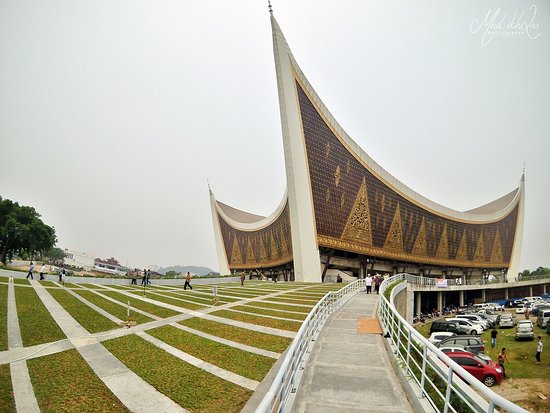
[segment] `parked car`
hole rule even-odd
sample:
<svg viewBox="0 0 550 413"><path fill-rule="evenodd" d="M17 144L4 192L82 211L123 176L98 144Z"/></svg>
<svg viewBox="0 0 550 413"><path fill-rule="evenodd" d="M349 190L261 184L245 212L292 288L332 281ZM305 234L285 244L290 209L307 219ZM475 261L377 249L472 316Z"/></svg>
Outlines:
<svg viewBox="0 0 550 413"><path fill-rule="evenodd" d="M542 328L546 328L547 324L550 319L550 309L544 309L539 312L539 313L537 317L537 325Z"/></svg>
<svg viewBox="0 0 550 413"><path fill-rule="evenodd" d="M550 309L550 303L544 302L536 304L535 305L534 303L531 309L531 314L535 316L539 316L538 315L541 310L546 310Z"/></svg>
<svg viewBox="0 0 550 413"><path fill-rule="evenodd" d="M450 337L441 341L441 342L435 345L440 348L444 346L456 345L460 345L465 347L469 347L471 351L477 354L485 351L484 342L480 336L470 335L464 335L458 336Z"/></svg>
<svg viewBox="0 0 550 413"><path fill-rule="evenodd" d="M461 318L448 318L447 321L457 322L458 323L463 334L468 334L473 335L477 334L481 335L483 332L483 327L468 320Z"/></svg>
<svg viewBox="0 0 550 413"><path fill-rule="evenodd" d="M455 317L457 318L461 318L469 320L477 324L483 325L482 326L485 331L489 328L490 324L487 320L483 319L479 314L475 314L471 313L469 314L460 314Z"/></svg>
<svg viewBox="0 0 550 413"><path fill-rule="evenodd" d="M496 324L496 316L495 319L494 319L487 314L483 313L474 313L479 316L489 324L489 328L491 328L495 326Z"/></svg>
<svg viewBox="0 0 550 413"><path fill-rule="evenodd" d="M496 383L502 382L503 378L503 374L502 369L499 365L492 361L486 361L468 352L451 352L446 354L458 364L488 387L492 387Z"/></svg>
<svg viewBox="0 0 550 413"><path fill-rule="evenodd" d="M526 313L527 309L527 308L524 303L518 303L515 310L516 314L522 314Z"/></svg>
<svg viewBox="0 0 550 413"><path fill-rule="evenodd" d="M433 332L428 339L431 343L435 344L447 338L451 337L455 335L455 333L449 332Z"/></svg>
<svg viewBox="0 0 550 413"><path fill-rule="evenodd" d="M516 323L515 320L514 316L511 314L503 314L500 319L499 326L499 328L513 328Z"/></svg>
<svg viewBox="0 0 550 413"><path fill-rule="evenodd" d="M431 323L430 328L430 335L435 332L451 332L455 334L462 334L459 324L455 322L441 321L435 321Z"/></svg>
<svg viewBox="0 0 550 413"><path fill-rule="evenodd" d="M533 323L529 320L520 320L517 325L516 329L515 338L516 341L521 339L525 339L534 340L534 332Z"/></svg>
<svg viewBox="0 0 550 413"><path fill-rule="evenodd" d="M443 346L439 348L442 351L446 353L453 352L468 352L474 355L476 355L483 360L490 361L492 361L491 357L485 354L480 352L476 353L466 346L466 347L459 345L446 345L448 346Z"/></svg>

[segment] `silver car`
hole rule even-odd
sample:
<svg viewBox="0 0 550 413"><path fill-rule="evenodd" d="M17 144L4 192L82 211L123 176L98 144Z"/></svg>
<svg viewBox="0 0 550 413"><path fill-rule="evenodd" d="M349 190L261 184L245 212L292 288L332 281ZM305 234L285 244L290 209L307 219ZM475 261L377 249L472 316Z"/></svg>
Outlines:
<svg viewBox="0 0 550 413"><path fill-rule="evenodd" d="M500 319L499 326L499 328L513 328L515 324L515 321L512 315L508 314L503 314Z"/></svg>
<svg viewBox="0 0 550 413"><path fill-rule="evenodd" d="M515 340L525 339L534 340L534 332L533 323L529 320L520 320L516 328Z"/></svg>

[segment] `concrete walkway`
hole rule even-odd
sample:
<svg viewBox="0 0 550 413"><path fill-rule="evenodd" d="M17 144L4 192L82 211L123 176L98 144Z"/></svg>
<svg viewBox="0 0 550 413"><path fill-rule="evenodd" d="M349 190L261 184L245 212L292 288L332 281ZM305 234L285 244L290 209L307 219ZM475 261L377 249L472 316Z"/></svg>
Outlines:
<svg viewBox="0 0 550 413"><path fill-rule="evenodd" d="M345 412L354 413L369 412L400 413L413 411L395 374L386 352L382 336L378 334L358 333L358 318L375 316L378 295L361 292L355 296L330 318L322 330L313 348L305 369L296 397L293 412L320 413Z"/></svg>
<svg viewBox="0 0 550 413"><path fill-rule="evenodd" d="M28 371L26 360L21 360L10 364L10 373L14 397L17 411L31 413L40 412L37 401L35 397ZM22 348L23 344L18 320L15 296L15 289L13 283L9 283L8 288L7 307L8 347L10 350Z"/></svg>

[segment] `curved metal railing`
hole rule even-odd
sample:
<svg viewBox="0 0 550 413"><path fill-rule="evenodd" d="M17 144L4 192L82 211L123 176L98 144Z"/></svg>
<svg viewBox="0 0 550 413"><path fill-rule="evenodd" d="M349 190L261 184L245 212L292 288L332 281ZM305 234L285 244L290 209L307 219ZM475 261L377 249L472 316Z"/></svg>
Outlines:
<svg viewBox="0 0 550 413"><path fill-rule="evenodd" d="M290 346L282 363L268 391L256 409L255 413L280 412L289 412L293 404L297 388L300 382L304 367L316 339L321 329L330 315L337 310L356 293L364 288L364 280L357 280L334 292L327 293L315 306L308 315Z"/></svg>
<svg viewBox="0 0 550 413"><path fill-rule="evenodd" d="M386 279L382 284L379 305L379 319L394 351L394 355L405 375L413 380L418 387L418 398L426 399L435 411L444 413L468 411L493 413L497 407L505 410L510 413L528 413L527 411L492 391L451 359L431 343L417 331L398 313L393 304L393 297L400 288L395 285L391 292L390 301L386 298L384 293L393 283L404 282L423 285L429 285L432 281L424 277L420 277L407 274L399 274Z"/></svg>

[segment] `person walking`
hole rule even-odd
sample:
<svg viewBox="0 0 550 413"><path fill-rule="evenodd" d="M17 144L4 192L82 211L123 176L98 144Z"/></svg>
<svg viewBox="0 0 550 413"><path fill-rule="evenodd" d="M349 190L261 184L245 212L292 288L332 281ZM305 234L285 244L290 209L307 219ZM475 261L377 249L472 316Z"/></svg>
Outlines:
<svg viewBox="0 0 550 413"><path fill-rule="evenodd" d="M137 285L137 281L136 276L137 278L137 272L138 270L137 269L132 272L132 279L131 284L133 285Z"/></svg>
<svg viewBox="0 0 550 413"><path fill-rule="evenodd" d="M371 293L373 278L369 275L368 274L365 280L366 291L368 295L369 294Z"/></svg>
<svg viewBox="0 0 550 413"><path fill-rule="evenodd" d="M147 270L145 269L144 268L143 273L141 285L146 285L147 279Z"/></svg>
<svg viewBox="0 0 550 413"><path fill-rule="evenodd" d="M191 281L191 277L190 272L187 272L186 279L184 286L184 290L188 289L186 288L189 287L192 291L192 287L190 283Z"/></svg>
<svg viewBox="0 0 550 413"><path fill-rule="evenodd" d="M493 348L494 349L496 345L496 339L498 332L495 327L494 326L491 332L491 348Z"/></svg>
<svg viewBox="0 0 550 413"><path fill-rule="evenodd" d="M147 269L146 276L146 283L147 285L151 285L150 276L150 269Z"/></svg>
<svg viewBox="0 0 550 413"><path fill-rule="evenodd" d="M539 365L541 364L541 360L540 357L543 350L543 344L542 337L540 336L538 336L538 341L539 339L537 346L537 351L535 355L536 360L536 364Z"/></svg>
<svg viewBox="0 0 550 413"><path fill-rule="evenodd" d="M374 280L375 286L375 290L376 294L380 294L379 293L380 286L383 280L383 278L382 276L377 274Z"/></svg>
<svg viewBox="0 0 550 413"><path fill-rule="evenodd" d="M241 273L240 280L240 285L243 286L244 286L245 278L245 274L243 273L245 272Z"/></svg>
<svg viewBox="0 0 550 413"><path fill-rule="evenodd" d="M506 378L506 374L505 370L504 363L508 361L506 351L507 350L503 347L501 351L498 356L498 364L501 366L503 374L503 378Z"/></svg>
<svg viewBox="0 0 550 413"><path fill-rule="evenodd" d="M45 267L45 263L43 261L43 263L40 270L40 280L44 280Z"/></svg>
<svg viewBox="0 0 550 413"><path fill-rule="evenodd" d="M29 270L27 275L26 278L28 279L30 276L30 279L34 279L33 278L34 265L32 261L31 260Z"/></svg>

